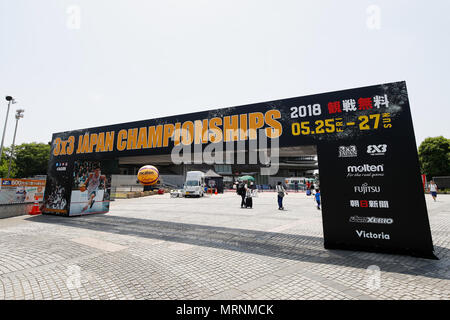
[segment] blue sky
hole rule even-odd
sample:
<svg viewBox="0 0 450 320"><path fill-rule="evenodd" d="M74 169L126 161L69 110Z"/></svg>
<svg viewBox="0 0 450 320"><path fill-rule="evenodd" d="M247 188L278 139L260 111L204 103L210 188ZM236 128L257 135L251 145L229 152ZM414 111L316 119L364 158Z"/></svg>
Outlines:
<svg viewBox="0 0 450 320"><path fill-rule="evenodd" d="M450 45L450 1L420 1L392 0L388 1L344 0L299 1L231 0L222 1L190 0L149 1L139 0L91 0L87 1L43 0L0 0L0 124L3 129L6 104L3 95L13 95L19 102L10 113L5 145L11 145L14 126L14 109L25 108L25 117L20 122L16 142L49 142L52 133L57 132L205 110L403 80L407 83L417 143L429 136L443 135L450 139L450 107L449 103Z"/></svg>

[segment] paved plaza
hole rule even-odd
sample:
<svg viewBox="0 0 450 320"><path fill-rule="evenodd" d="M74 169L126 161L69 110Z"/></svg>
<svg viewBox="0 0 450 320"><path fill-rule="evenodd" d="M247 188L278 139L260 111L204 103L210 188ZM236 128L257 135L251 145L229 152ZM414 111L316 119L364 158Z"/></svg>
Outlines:
<svg viewBox="0 0 450 320"><path fill-rule="evenodd" d="M171 198L167 195L117 200L112 203L110 213L70 218L50 216L22 216L0 220L0 299L450 299L450 195L439 195L437 202L433 202L427 194L427 203L435 251L440 260L432 260L395 255L323 249L323 242L321 213L314 206L314 201L303 193L289 193L285 199L286 212L277 210L275 193L264 193L254 198L254 209L241 209L239 197L234 192L197 199Z"/></svg>

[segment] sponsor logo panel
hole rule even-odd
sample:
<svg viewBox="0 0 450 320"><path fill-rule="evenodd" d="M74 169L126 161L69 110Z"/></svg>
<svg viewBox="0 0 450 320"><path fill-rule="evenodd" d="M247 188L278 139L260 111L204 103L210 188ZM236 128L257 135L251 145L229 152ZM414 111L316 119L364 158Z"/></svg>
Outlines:
<svg viewBox="0 0 450 320"><path fill-rule="evenodd" d="M347 178L358 177L368 177L372 178L377 177L384 177L384 164L369 164L365 163L367 164L357 165L351 165L347 166Z"/></svg>
<svg viewBox="0 0 450 320"><path fill-rule="evenodd" d="M382 232L377 233L373 232L368 232L364 230L355 230L358 237L361 238L369 239L373 239L390 240L390 234L389 234Z"/></svg>
<svg viewBox="0 0 450 320"><path fill-rule="evenodd" d="M388 209L389 207L389 201L387 200L363 200L359 199L361 200L350 200L350 207L355 208L377 208Z"/></svg>
<svg viewBox="0 0 450 320"><path fill-rule="evenodd" d="M374 156L384 156L387 151L387 144L381 144L377 145L368 145L366 150L369 155Z"/></svg>
<svg viewBox="0 0 450 320"><path fill-rule="evenodd" d="M340 158L353 157L357 157L357 148L355 145L352 145L348 146L339 146L338 153L339 151L339 156Z"/></svg>
<svg viewBox="0 0 450 320"><path fill-rule="evenodd" d="M352 216L349 218L349 222L354 223L362 223L381 224L391 224L395 221L391 218L382 218L371 216L373 217L356 216Z"/></svg>
<svg viewBox="0 0 450 320"><path fill-rule="evenodd" d="M360 186L354 186L354 192L356 193L360 193L364 194L369 193L380 193L381 191L381 187L379 186L374 186L370 185L366 182L367 183L364 183Z"/></svg>
<svg viewBox="0 0 450 320"><path fill-rule="evenodd" d="M66 171L67 169L68 163L66 162L58 162L54 165L56 166L56 171Z"/></svg>

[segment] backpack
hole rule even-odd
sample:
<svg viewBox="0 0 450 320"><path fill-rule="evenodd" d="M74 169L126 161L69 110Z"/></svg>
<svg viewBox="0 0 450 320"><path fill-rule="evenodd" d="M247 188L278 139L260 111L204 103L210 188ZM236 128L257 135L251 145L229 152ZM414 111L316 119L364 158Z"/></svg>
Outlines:
<svg viewBox="0 0 450 320"><path fill-rule="evenodd" d="M245 194L244 185L243 183L240 183L237 188L237 194L239 195L243 195Z"/></svg>

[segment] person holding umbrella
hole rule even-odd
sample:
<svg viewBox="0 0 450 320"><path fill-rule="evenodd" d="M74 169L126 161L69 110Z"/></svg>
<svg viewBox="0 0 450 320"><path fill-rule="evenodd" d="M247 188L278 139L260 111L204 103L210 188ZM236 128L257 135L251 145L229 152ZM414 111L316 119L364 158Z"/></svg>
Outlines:
<svg viewBox="0 0 450 320"><path fill-rule="evenodd" d="M242 201L241 202L241 208L248 208L248 207L252 208L252 191L250 187L249 186L249 181L254 181L255 179L251 176L246 175L239 178L240 182L238 186L238 192L237 192L241 197Z"/></svg>
<svg viewBox="0 0 450 320"><path fill-rule="evenodd" d="M241 196L241 208L244 208L245 206L245 201L247 189L247 185L244 181L240 180L237 186L237 194Z"/></svg>

